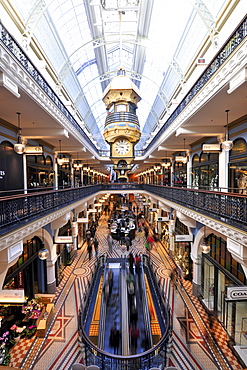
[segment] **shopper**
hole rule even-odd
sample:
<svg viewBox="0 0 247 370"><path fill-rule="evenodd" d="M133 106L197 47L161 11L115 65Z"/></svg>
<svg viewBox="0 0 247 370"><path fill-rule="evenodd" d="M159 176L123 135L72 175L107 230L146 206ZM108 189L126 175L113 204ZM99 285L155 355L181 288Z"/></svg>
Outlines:
<svg viewBox="0 0 247 370"><path fill-rule="evenodd" d="M114 348L114 354L118 354L120 341L120 332L118 328L117 330L116 322L114 322L114 324L111 330L110 335L110 346Z"/></svg>

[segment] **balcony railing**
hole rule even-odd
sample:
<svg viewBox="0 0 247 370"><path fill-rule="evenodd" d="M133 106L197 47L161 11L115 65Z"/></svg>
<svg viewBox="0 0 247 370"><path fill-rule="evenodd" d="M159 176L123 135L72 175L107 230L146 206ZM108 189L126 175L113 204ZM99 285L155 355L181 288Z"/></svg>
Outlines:
<svg viewBox="0 0 247 370"><path fill-rule="evenodd" d="M247 195L235 194L224 192L208 191L195 189L181 188L157 185L130 183L114 183L112 184L100 184L82 187L48 191L44 192L37 192L30 194L23 194L5 197L0 198L0 236L7 232L25 224L33 220L46 215L86 197L101 191L108 193L115 190L122 194L126 191L146 191L185 207L245 231L247 230Z"/></svg>
<svg viewBox="0 0 247 370"><path fill-rule="evenodd" d="M110 113L106 116L105 125L106 126L110 124L112 124L120 122L129 122L134 124L139 127L139 123L137 115L129 112L112 112L114 113Z"/></svg>

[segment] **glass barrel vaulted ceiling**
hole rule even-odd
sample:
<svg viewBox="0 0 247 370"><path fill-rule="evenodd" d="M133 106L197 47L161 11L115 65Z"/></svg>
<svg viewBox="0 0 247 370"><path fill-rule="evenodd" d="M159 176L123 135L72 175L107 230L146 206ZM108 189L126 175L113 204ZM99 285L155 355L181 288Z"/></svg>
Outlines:
<svg viewBox="0 0 247 370"><path fill-rule="evenodd" d="M136 149L144 149L151 134L158 126L178 88L185 89L186 76L191 64L197 56L201 46L209 36L215 37L215 24L228 0L86 0L11 0L10 2L16 9L24 24L25 36L34 38L42 52L55 74L58 93L63 89L69 97L76 117L80 117L79 122L93 138L98 148L102 150L107 150L108 146L102 135L105 121L105 106L102 100L102 93L119 68L123 67L128 75L139 88L142 99L138 106L138 116L142 133L140 142L136 145Z"/></svg>

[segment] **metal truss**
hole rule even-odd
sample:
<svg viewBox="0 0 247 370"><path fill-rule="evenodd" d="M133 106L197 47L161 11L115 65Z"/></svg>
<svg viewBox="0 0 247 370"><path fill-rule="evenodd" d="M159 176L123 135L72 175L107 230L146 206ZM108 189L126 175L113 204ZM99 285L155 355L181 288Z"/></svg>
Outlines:
<svg viewBox="0 0 247 370"><path fill-rule="evenodd" d="M207 29L212 43L215 48L218 48L218 33L215 21L211 13L205 4L202 0L190 0L191 3L193 7L201 18L205 25Z"/></svg>

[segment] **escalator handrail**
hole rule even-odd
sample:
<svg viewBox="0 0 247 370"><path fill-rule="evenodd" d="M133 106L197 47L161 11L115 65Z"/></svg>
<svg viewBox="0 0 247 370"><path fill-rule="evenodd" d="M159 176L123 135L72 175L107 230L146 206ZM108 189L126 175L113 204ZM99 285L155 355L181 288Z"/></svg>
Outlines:
<svg viewBox="0 0 247 370"><path fill-rule="evenodd" d="M101 307L100 314L100 318L99 333L98 342L99 348L103 349L104 347L104 336L105 330L106 312L106 304L105 295L103 290L106 279L107 270L105 267L104 272L104 277L102 287Z"/></svg>
<svg viewBox="0 0 247 370"><path fill-rule="evenodd" d="M120 312L121 316L120 321L121 319L121 346L122 352L120 353L128 353L128 356L130 352L129 349L129 334L128 327L129 317L128 312L129 314L128 305L127 287L126 280L126 263L124 262L122 266L121 277L121 296L120 294L121 299L120 304L121 302L121 307Z"/></svg>
<svg viewBox="0 0 247 370"><path fill-rule="evenodd" d="M145 333L147 337L151 347L152 347L153 344L151 326L150 319L150 315L148 309L148 303L147 296L146 287L144 279L144 272L143 263L141 266L141 275L142 293L142 297L143 297L142 301L143 309L144 321L145 329Z"/></svg>

